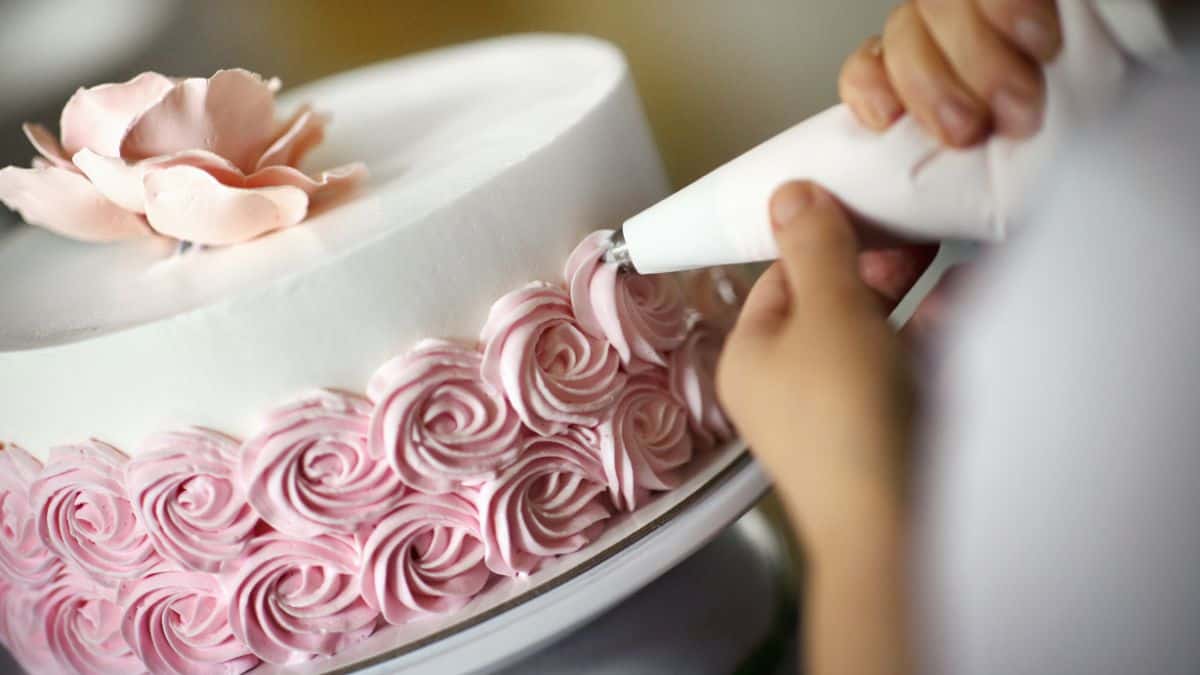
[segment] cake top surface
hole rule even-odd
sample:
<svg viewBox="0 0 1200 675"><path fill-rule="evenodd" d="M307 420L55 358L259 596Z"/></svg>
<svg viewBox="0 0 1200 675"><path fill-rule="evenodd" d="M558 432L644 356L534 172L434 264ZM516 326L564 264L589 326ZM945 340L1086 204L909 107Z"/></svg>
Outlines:
<svg viewBox="0 0 1200 675"><path fill-rule="evenodd" d="M526 36L486 42L375 65L284 93L279 108L290 113L306 101L331 118L325 141L305 160L305 168L324 169L361 161L369 167L370 177L353 193L312 209L303 223L233 246L219 246L178 254L178 241L159 236L108 244L77 242L40 228L18 225L0 230L0 304L5 314L0 326L0 352L43 348L85 340L192 311L299 275L333 261L386 232L410 226L483 185L560 134L619 82L626 66L618 52L606 43L586 38L558 36Z"/></svg>

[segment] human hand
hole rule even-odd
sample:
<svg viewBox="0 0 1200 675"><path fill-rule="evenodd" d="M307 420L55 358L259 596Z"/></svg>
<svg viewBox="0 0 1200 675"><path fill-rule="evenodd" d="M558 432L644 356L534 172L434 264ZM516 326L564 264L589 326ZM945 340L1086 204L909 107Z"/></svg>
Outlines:
<svg viewBox="0 0 1200 675"><path fill-rule="evenodd" d="M769 472L811 554L835 550L848 538L899 514L902 502L904 464L914 401L900 343L886 322L886 306L859 274L858 245L854 229L836 199L823 189L809 182L792 182L777 190L769 206L781 258L756 282L725 345L716 376L723 405Z"/></svg>
<svg viewBox="0 0 1200 675"><path fill-rule="evenodd" d="M1054 58L1062 46L1061 28L1054 0L908 0L892 11L881 35L870 39L844 63L839 82L840 96L867 127L883 131L907 111L945 144L962 148L983 140L993 129L1006 136L1021 138L1031 135L1040 127L1045 95L1041 66Z"/></svg>

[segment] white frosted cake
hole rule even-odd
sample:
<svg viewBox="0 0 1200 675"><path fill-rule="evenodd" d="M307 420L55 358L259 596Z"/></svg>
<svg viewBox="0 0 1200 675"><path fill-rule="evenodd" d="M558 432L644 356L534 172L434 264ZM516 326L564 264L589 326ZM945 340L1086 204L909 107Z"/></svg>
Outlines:
<svg viewBox="0 0 1200 675"><path fill-rule="evenodd" d="M277 83L240 70L184 80L148 73L121 84L81 90L66 105L59 131L26 127L39 156L32 167L0 169L0 198L29 222L0 231L0 637L30 672L236 672L333 655L383 629L457 612L484 590L535 573L545 562L588 546L613 518L674 487L691 460L732 434L714 399L711 372L720 338L719 320L701 318L675 278L627 275L601 262L603 231L665 195L667 183L623 59L610 45L584 38L526 37L487 42L373 66L289 92L275 109Z"/></svg>

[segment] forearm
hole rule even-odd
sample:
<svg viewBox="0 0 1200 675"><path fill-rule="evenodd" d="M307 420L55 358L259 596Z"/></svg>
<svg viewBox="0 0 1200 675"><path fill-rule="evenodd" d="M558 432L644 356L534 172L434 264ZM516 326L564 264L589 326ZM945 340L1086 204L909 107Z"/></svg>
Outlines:
<svg viewBox="0 0 1200 675"><path fill-rule="evenodd" d="M802 625L806 672L816 675L865 675L902 674L912 672L908 627L906 552L906 521L899 495L893 490L863 485L848 491L836 518L819 524L812 521L801 535L807 554L807 566L803 600L805 613Z"/></svg>

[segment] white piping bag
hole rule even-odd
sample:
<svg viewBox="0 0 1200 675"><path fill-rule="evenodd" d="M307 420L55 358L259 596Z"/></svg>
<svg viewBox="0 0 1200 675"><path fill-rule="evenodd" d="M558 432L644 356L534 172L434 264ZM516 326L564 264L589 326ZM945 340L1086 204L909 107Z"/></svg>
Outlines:
<svg viewBox="0 0 1200 675"><path fill-rule="evenodd" d="M608 259L628 265L643 274L773 259L778 256L768 217L768 197L779 184L792 179L810 179L822 184L862 219L890 233L909 239L930 240L947 238L990 241L1003 239L1044 165L1070 131L1105 113L1121 94L1129 69L1126 56L1089 0L1059 0L1065 48L1046 70L1046 106L1042 129L1032 138L1020 142L998 137L966 150L945 149L907 116L882 135L863 128L844 105L835 106L774 137L622 224Z"/></svg>

